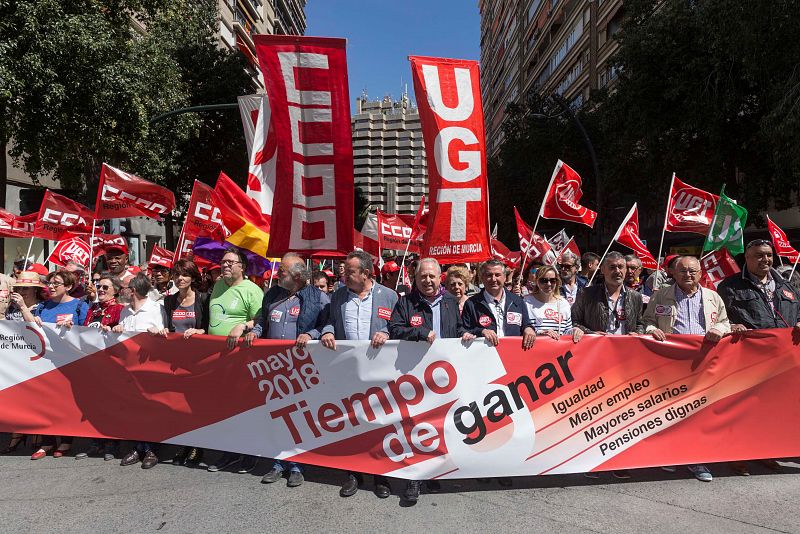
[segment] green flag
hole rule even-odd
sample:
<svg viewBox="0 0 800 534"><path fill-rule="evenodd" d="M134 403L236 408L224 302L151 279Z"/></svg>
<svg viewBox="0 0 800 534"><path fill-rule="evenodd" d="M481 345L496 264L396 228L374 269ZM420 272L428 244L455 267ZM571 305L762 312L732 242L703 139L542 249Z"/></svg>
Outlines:
<svg viewBox="0 0 800 534"><path fill-rule="evenodd" d="M731 199L724 194L724 185L723 185L708 235L703 248L704 255L707 251L715 251L722 248L727 248L732 255L744 253L743 230L746 224L748 212L744 207L738 205Z"/></svg>

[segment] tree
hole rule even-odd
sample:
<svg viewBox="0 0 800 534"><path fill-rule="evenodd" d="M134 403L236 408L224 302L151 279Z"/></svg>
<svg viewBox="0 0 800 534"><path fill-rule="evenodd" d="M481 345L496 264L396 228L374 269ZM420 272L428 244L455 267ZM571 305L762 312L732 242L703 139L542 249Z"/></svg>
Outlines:
<svg viewBox="0 0 800 534"><path fill-rule="evenodd" d="M234 133L239 115L202 117L195 115L182 115L151 127L148 120L157 114L198 103L232 102L252 85L239 54L218 49L215 38L216 2L180 0L0 0L0 142L11 142L11 156L33 179L52 172L64 188L85 194L87 203L93 204L101 162L107 162L173 189L179 198L190 190L193 177L214 177L222 164L234 166L238 172L247 165L244 143L234 146L241 137L241 127Z"/></svg>

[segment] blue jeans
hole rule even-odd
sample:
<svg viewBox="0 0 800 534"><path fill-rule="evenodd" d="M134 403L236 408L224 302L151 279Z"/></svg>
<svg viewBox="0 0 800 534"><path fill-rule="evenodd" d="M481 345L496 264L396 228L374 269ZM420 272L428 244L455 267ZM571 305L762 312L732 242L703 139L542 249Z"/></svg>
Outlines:
<svg viewBox="0 0 800 534"><path fill-rule="evenodd" d="M285 463L280 460L275 460L275 462L272 467L272 468L277 470L282 471L286 470L287 465L290 472L298 472L303 473L302 465L292 462L287 462Z"/></svg>

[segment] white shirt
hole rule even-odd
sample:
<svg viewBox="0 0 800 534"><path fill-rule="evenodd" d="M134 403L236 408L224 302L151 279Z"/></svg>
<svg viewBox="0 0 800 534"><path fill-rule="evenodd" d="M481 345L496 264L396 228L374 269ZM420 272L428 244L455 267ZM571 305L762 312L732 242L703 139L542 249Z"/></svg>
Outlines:
<svg viewBox="0 0 800 534"><path fill-rule="evenodd" d="M484 298L487 304L494 316L497 326L497 337L504 337L504 321L506 305L506 294L503 288L499 304L496 304L496 299L490 295L488 291L484 291Z"/></svg>
<svg viewBox="0 0 800 534"><path fill-rule="evenodd" d="M120 324L124 331L146 332L151 326L160 329L164 328L164 318L163 305L148 298L142 306L136 312L129 306L124 307L120 315Z"/></svg>
<svg viewBox="0 0 800 534"><path fill-rule="evenodd" d="M562 335L571 333L573 329L571 315L571 309L567 299L559 297L556 301L546 303L541 301L534 295L528 295L523 299L528 311L529 316L533 322L533 326L537 333L548 330L552 330Z"/></svg>

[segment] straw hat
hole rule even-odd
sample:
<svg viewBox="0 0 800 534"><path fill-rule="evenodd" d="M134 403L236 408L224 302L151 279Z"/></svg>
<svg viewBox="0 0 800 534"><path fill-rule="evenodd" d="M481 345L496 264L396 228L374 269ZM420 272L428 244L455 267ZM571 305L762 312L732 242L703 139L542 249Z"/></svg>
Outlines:
<svg viewBox="0 0 800 534"><path fill-rule="evenodd" d="M40 280L40 276L38 273L31 271L22 271L16 278L13 284L14 287L36 287L43 288L46 286Z"/></svg>

